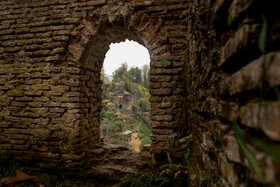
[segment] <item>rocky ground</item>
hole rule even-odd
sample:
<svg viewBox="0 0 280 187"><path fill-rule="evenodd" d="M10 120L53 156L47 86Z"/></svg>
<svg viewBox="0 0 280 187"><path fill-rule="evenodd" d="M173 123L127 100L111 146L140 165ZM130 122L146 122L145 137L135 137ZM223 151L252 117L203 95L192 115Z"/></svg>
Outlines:
<svg viewBox="0 0 280 187"><path fill-rule="evenodd" d="M11 187L16 186L21 187L29 186L33 187L37 186L42 187L50 187L55 186L59 187L74 186L86 186L90 187L95 186L101 187L112 186L118 186L122 178L128 173L140 173L145 172L145 160L150 156L147 148L141 153L137 153L129 150L125 147L117 145L105 144L100 145L96 145L90 154L94 158L90 161L92 162L92 166L90 170L86 170L76 175L68 175L67 172L56 172L55 174L51 171L46 171L42 169L38 168L20 168L15 172L15 176L7 177L0 179L0 186L6 186Z"/></svg>

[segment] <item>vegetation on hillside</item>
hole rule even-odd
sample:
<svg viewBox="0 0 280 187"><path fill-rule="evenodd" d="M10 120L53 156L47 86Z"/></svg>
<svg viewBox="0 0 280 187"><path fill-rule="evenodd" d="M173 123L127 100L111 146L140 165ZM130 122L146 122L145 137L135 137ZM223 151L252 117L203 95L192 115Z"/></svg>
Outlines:
<svg viewBox="0 0 280 187"><path fill-rule="evenodd" d="M111 81L107 78L102 70L101 78L103 82L103 91L102 95L103 103L103 109L101 113L101 133L104 138L105 142L115 144L120 144L125 146L131 148L129 144L130 138L129 130L132 133L138 133L137 137L141 140L141 149L143 145L150 143L150 127L148 123L150 108L149 97L150 99L149 88L149 66L146 65L141 69L137 67L131 67L130 70L125 62L113 73L113 77Z"/></svg>

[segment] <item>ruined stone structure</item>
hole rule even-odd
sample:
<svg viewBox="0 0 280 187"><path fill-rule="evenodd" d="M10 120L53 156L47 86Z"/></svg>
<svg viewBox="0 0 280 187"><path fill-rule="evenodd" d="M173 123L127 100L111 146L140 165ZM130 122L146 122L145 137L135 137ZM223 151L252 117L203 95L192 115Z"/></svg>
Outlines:
<svg viewBox="0 0 280 187"><path fill-rule="evenodd" d="M81 160L95 143L99 143L99 116L101 109L101 85L100 74L105 54L111 43L123 41L127 39L134 40L142 44L149 50L151 58L151 99L153 130L152 141L152 152L159 153L171 149L176 138L179 134L179 130L185 121L183 117L184 75L184 53L179 51L185 45L187 28L183 18L178 18L186 13L187 3L182 1L156 3L151 1L109 1L103 0L81 1L54 1L1 1L1 39L1 73L1 149L10 151L19 154L28 159L43 159L55 165L65 163L70 164L75 160Z"/></svg>
<svg viewBox="0 0 280 187"><path fill-rule="evenodd" d="M230 184L245 183L243 173L251 168L249 162L240 152L231 127L233 121L237 121L242 128L246 128L247 136L259 138L277 146L280 135L280 113L277 88L280 83L279 58L279 16L275 16L277 12L273 0L263 4L259 1L247 0L218 0L214 1L178 0L74 0L67 1L59 0L44 1L33 0L1 0L0 9L0 149L7 153L19 154L26 160L43 161L52 165L73 167L87 158L88 153L100 141L99 116L101 109L101 85L100 74L105 54L109 48L110 43L119 42L128 39L136 41L148 49L151 57L150 86L151 100L151 151L156 159L168 151L177 157L177 139L186 135L186 130L194 136L191 147L191 158L197 173L205 171L225 176ZM247 137L248 145L263 169L265 180L271 184L279 184L279 164L270 156L254 146ZM194 185L199 180L190 173L190 179ZM227 167L228 162L233 166L235 173ZM225 162L225 154L229 160Z"/></svg>

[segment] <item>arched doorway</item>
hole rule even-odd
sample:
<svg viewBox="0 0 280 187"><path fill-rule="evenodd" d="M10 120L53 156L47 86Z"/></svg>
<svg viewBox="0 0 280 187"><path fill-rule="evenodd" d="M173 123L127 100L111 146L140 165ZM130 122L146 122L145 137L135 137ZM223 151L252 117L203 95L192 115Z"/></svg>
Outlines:
<svg viewBox="0 0 280 187"><path fill-rule="evenodd" d="M102 139L107 143L120 144L134 151L139 152L145 144L151 144L150 135L150 116L149 118L150 110L150 105L149 101L150 97L149 90L149 71L150 57L148 51L145 47L134 41L127 40L124 42L111 44L105 58L101 74L101 78L103 82L103 87L102 100L103 108L101 112L101 125L100 123Z"/></svg>

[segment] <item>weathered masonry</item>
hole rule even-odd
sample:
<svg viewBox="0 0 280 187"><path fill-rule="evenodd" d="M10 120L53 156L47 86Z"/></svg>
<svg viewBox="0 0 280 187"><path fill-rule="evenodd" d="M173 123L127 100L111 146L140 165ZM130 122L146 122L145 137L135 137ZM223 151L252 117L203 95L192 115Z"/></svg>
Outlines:
<svg viewBox="0 0 280 187"><path fill-rule="evenodd" d="M187 25L184 20L187 3L183 1L158 2L146 1L109 1L103 0L81 1L1 1L0 12L1 17L0 46L0 76L0 112L0 127L1 131L0 148L21 155L27 159L43 159L54 164L72 163L73 160L83 159L92 146L100 141L99 122L99 117L101 109L101 85L100 74L105 55L111 43L123 41L127 39L136 41L143 45L149 50L151 58L151 98L152 142L151 150L155 153L171 150L176 139L180 134L180 130L184 123L183 99L184 93L184 54L182 50L186 41Z"/></svg>
<svg viewBox="0 0 280 187"><path fill-rule="evenodd" d="M256 174L249 160L240 150L232 126L237 123L245 135L245 145L257 161L262 172L263 180L272 185L280 184L280 164L274 156L266 152L257 142L263 142L270 147L279 148L280 132L280 106L279 102L280 70L280 18L275 1L271 0L265 2L250 0L73 0L66 1L62 0L41 1L32 0L1 0L0 5L0 149L5 153L17 154L28 160L42 160L56 166L65 165L71 167L85 159L92 147L100 142L99 117L101 109L101 87L100 74L104 56L112 42L119 42L128 39L136 41L148 48L151 58L150 86L151 100L151 151L156 159L170 151L174 157L179 156L178 139L190 133L194 136L190 147L194 173L190 172L190 180L194 185L204 185L205 181L195 175L206 171L224 177L234 186L252 183L261 183L260 174ZM222 181L212 180L207 185L221 185Z"/></svg>

